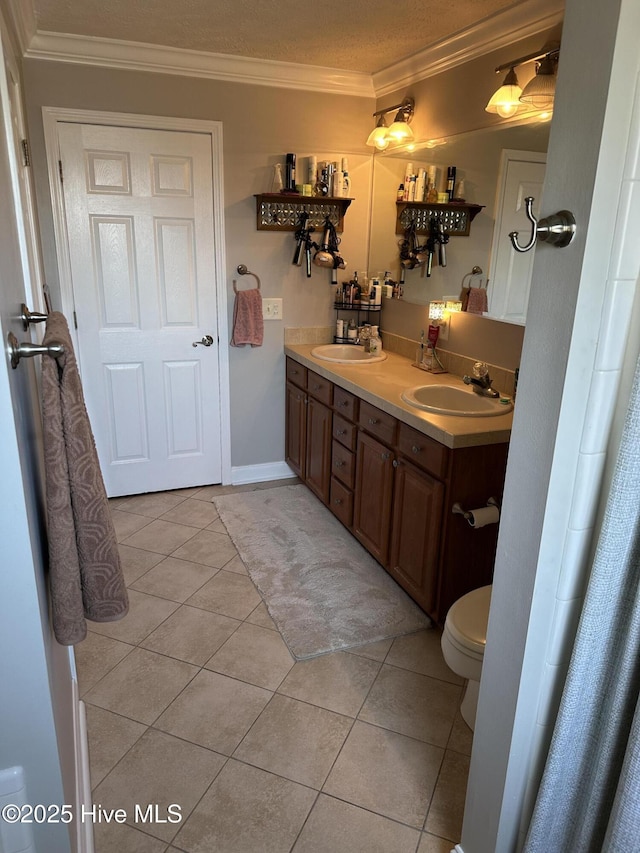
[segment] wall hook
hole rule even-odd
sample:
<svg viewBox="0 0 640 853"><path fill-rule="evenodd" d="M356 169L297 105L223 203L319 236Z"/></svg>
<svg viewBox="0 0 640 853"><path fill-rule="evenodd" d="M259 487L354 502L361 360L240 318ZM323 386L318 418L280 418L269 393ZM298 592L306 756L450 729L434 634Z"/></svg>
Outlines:
<svg viewBox="0 0 640 853"><path fill-rule="evenodd" d="M509 235L513 248L520 253L528 252L533 248L538 239L560 248L569 245L576 231L576 219L570 211L564 210L550 216L537 220L533 212L533 197L525 197L525 214L532 224L531 238L524 247L518 243L518 231L511 231Z"/></svg>

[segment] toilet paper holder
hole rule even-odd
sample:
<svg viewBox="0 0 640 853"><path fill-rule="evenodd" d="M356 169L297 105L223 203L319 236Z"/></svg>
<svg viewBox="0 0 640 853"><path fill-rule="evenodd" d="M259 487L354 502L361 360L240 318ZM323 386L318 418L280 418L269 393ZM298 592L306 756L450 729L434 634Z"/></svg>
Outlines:
<svg viewBox="0 0 640 853"><path fill-rule="evenodd" d="M456 501L452 508L452 514L461 514L468 522L471 517L471 511L464 510L460 503ZM487 501L486 506L490 506L500 508L500 506L496 498L490 497Z"/></svg>

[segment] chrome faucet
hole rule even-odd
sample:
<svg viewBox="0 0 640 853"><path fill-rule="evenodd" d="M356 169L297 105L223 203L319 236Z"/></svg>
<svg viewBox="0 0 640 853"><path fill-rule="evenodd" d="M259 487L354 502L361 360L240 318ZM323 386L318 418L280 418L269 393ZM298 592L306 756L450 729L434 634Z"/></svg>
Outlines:
<svg viewBox="0 0 640 853"><path fill-rule="evenodd" d="M468 385L472 386L474 392L480 395L493 398L497 398L500 396L499 392L492 387L492 379L490 378L487 364L483 362L476 362L473 369L474 376L463 375L463 382Z"/></svg>

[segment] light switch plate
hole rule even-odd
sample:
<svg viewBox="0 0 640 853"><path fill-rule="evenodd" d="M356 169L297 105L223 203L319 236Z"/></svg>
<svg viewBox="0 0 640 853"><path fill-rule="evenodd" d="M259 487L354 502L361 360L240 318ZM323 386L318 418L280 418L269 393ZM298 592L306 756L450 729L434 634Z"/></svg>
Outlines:
<svg viewBox="0 0 640 853"><path fill-rule="evenodd" d="M283 320L283 298L264 298L262 301L263 319L268 320Z"/></svg>

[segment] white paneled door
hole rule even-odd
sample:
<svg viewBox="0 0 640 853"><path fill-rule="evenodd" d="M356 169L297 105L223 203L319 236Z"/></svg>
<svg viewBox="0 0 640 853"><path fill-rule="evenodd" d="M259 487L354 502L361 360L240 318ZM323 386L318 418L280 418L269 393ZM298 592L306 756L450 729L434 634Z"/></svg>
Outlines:
<svg viewBox="0 0 640 853"><path fill-rule="evenodd" d="M60 122L58 126L69 259L77 327L78 353L86 400L108 494L115 496L221 482L221 417L213 214L211 137L207 134Z"/></svg>

